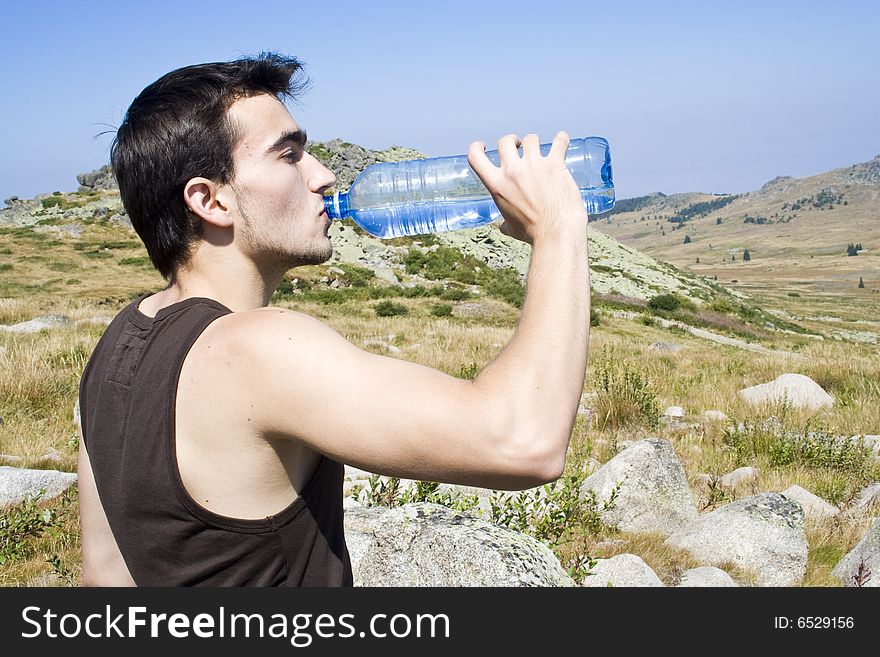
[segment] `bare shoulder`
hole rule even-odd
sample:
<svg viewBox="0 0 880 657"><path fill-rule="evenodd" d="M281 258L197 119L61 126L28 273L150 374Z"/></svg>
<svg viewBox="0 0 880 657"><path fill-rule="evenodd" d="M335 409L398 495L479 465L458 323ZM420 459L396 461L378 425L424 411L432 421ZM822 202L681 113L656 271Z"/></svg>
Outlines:
<svg viewBox="0 0 880 657"><path fill-rule="evenodd" d="M234 352L239 359L244 356L255 358L277 355L280 348L295 350L303 348L311 349L318 343L333 343L335 348L359 350L329 326L306 314L281 308L268 307L232 313L219 318L205 332L201 348L220 349Z"/></svg>

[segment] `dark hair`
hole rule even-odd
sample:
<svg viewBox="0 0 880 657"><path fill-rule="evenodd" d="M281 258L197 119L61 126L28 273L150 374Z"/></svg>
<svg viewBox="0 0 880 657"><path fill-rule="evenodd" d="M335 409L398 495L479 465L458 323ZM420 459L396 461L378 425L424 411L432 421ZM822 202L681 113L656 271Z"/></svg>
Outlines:
<svg viewBox="0 0 880 657"><path fill-rule="evenodd" d="M262 53L253 58L188 66L168 73L144 89L129 107L111 147L111 162L125 208L134 228L144 243L154 267L167 279L172 280L178 268L189 260L193 246L201 232L201 221L186 205L182 194L186 183L194 177L203 177L224 185L234 179L232 152L236 142L235 126L227 119L227 110L236 100L266 93L278 98L295 97L308 82L294 77L303 70L298 60L273 53Z"/></svg>

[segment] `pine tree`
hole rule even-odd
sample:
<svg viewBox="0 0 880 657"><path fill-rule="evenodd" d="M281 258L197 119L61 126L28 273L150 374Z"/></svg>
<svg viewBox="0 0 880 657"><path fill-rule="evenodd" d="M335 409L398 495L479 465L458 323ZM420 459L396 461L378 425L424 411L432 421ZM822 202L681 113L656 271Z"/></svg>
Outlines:
<svg viewBox="0 0 880 657"><path fill-rule="evenodd" d="M750 253L748 249L745 249L743 253L743 261L746 262L750 261Z"/></svg>
<svg viewBox="0 0 880 657"><path fill-rule="evenodd" d="M699 264L700 262L700 260L698 256L696 259L696 264Z"/></svg>
<svg viewBox="0 0 880 657"><path fill-rule="evenodd" d="M858 251L856 247L856 246L851 243L850 243L847 248L847 256L856 256L858 255Z"/></svg>
<svg viewBox="0 0 880 657"><path fill-rule="evenodd" d="M684 239L684 244L687 244L691 242L691 239L689 235L686 235Z"/></svg>
<svg viewBox="0 0 880 657"><path fill-rule="evenodd" d="M860 278L858 288L864 288L865 286L863 280L863 279L860 275Z"/></svg>

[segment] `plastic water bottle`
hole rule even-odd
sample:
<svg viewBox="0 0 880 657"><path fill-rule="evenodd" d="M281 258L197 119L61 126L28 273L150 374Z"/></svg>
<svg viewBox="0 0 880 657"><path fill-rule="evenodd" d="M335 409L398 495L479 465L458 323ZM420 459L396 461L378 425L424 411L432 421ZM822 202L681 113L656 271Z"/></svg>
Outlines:
<svg viewBox="0 0 880 657"><path fill-rule="evenodd" d="M350 218L370 234L382 238L388 238L476 227L498 219L501 214L488 191L468 163L465 155L373 164L366 169L355 179L348 192L324 197L326 212L331 219ZM589 214L598 214L612 209L615 198L608 142L599 136L570 140L565 161L583 195L585 207ZM485 154L492 163L499 166L498 151L489 151ZM552 144L542 144L539 149L545 157L549 152Z"/></svg>

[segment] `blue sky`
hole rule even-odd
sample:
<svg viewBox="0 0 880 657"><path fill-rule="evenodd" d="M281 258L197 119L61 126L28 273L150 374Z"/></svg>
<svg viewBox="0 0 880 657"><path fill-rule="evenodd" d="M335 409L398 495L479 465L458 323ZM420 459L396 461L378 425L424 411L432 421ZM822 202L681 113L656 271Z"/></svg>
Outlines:
<svg viewBox="0 0 880 657"><path fill-rule="evenodd" d="M81 2L41 1L4 3L0 61L0 198L77 189L75 175L106 164L112 136L99 133L119 124L129 103L143 87L168 71L188 64L232 59L266 49L297 56L305 62L313 87L291 110L313 141L339 137L374 149L403 144L436 156L463 153L475 138L492 143L508 132L535 132L546 142L561 128L573 136L602 135L611 143L618 199L654 192L739 192L755 189L777 175L803 176L870 159L880 153L880 71L874 45L880 20L880 4L875 0L830 2L731 2L545 1L327 2L147 2Z"/></svg>

